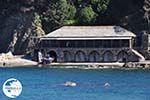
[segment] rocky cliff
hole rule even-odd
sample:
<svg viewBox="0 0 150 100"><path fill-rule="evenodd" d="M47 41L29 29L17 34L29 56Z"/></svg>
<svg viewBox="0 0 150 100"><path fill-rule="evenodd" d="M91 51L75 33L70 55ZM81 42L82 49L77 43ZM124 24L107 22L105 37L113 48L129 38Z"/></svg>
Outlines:
<svg viewBox="0 0 150 100"><path fill-rule="evenodd" d="M29 6L30 7L22 6L18 1L14 2L16 1L12 2L7 0L0 3L2 8L0 10L1 10L0 19L0 51L2 52L6 52L11 51L15 54L21 54L25 53L30 44L29 45L30 39L30 37L35 36L41 36L45 34L44 29L43 31L42 26L40 16L37 12L35 12L34 8Z"/></svg>

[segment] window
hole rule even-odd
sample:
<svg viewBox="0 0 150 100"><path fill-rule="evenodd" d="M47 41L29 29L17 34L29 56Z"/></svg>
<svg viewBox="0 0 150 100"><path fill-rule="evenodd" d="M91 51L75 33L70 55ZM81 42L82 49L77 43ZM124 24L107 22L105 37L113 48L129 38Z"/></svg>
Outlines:
<svg viewBox="0 0 150 100"><path fill-rule="evenodd" d="M112 40L112 48L119 48L120 46L120 40Z"/></svg>
<svg viewBox="0 0 150 100"><path fill-rule="evenodd" d="M111 40L103 40L103 47L106 48L111 48Z"/></svg>
<svg viewBox="0 0 150 100"><path fill-rule="evenodd" d="M114 48L125 47L129 47L129 40L44 40L40 43L42 43L42 47L50 47L55 48L59 47L66 48L86 48L84 47L89 48Z"/></svg>
<svg viewBox="0 0 150 100"><path fill-rule="evenodd" d="M121 46L124 47L129 47L129 40L121 40Z"/></svg>

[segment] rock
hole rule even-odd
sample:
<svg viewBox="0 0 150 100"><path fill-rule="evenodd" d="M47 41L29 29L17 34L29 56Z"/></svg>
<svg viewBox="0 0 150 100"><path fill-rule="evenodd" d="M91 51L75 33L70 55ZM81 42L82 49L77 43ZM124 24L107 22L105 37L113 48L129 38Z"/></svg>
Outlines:
<svg viewBox="0 0 150 100"><path fill-rule="evenodd" d="M41 36L45 34L45 33L42 28L40 17L37 13L31 12L27 12L29 13L19 13L12 15L6 19L5 23L5 27L2 31L2 35L0 35L1 39L1 51L8 52L6 51L11 51L15 54L21 54L26 53L26 51L30 44L29 45L30 39L30 37L35 36Z"/></svg>
<svg viewBox="0 0 150 100"><path fill-rule="evenodd" d="M10 52L6 53L4 53L0 54L0 61L3 61L7 60L12 59L14 58L13 54Z"/></svg>

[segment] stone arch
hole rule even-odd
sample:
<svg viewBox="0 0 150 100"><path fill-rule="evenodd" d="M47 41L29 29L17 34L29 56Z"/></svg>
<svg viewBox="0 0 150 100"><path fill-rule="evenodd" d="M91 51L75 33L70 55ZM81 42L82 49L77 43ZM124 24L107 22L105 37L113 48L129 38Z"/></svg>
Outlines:
<svg viewBox="0 0 150 100"><path fill-rule="evenodd" d="M72 61L72 57L73 59L71 52L67 51L65 51L63 52L64 56L63 59L64 57L64 62L68 62Z"/></svg>
<svg viewBox="0 0 150 100"><path fill-rule="evenodd" d="M85 62L86 60L86 54L82 51L77 51L75 55L75 61L78 62Z"/></svg>
<svg viewBox="0 0 150 100"><path fill-rule="evenodd" d="M108 50L109 51L105 51L103 55L103 61L106 62L110 62L114 61L114 57L112 52Z"/></svg>
<svg viewBox="0 0 150 100"><path fill-rule="evenodd" d="M89 57L90 58L88 58L90 62L99 62L100 60L100 54L96 51L92 51L91 53L90 51Z"/></svg>
<svg viewBox="0 0 150 100"><path fill-rule="evenodd" d="M125 51L124 50L120 51L117 55L117 61L121 62L125 62L128 61L128 53Z"/></svg>
<svg viewBox="0 0 150 100"><path fill-rule="evenodd" d="M53 62L57 62L57 53L56 52L52 50L53 51L50 51L46 54L50 55L48 56L54 58Z"/></svg>

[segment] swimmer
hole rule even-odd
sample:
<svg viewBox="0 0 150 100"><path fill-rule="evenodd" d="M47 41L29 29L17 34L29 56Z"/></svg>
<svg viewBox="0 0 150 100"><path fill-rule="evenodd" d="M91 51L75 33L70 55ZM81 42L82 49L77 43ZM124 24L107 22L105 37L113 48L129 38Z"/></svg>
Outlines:
<svg viewBox="0 0 150 100"><path fill-rule="evenodd" d="M74 87L78 84L76 83L71 81L67 81L62 85L67 86Z"/></svg>
<svg viewBox="0 0 150 100"><path fill-rule="evenodd" d="M110 85L107 81L104 85L104 87L109 87Z"/></svg>

